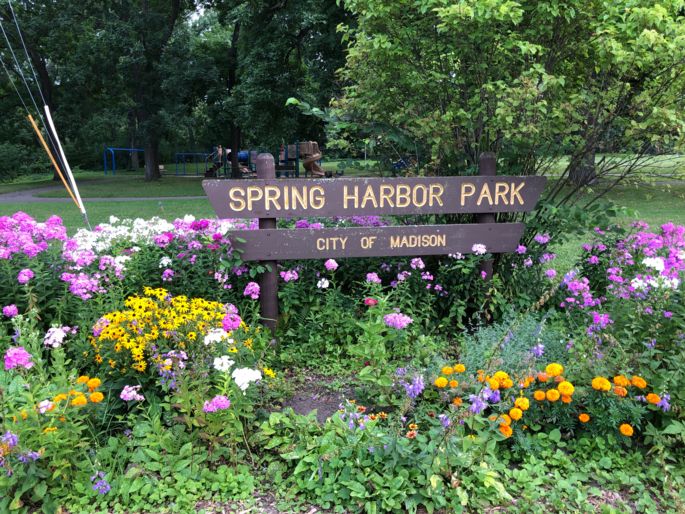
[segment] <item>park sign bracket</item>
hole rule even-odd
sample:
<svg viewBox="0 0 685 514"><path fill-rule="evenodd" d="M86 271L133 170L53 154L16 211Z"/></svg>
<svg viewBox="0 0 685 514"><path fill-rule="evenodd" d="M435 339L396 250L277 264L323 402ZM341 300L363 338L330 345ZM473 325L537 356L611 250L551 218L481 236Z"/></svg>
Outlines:
<svg viewBox="0 0 685 514"><path fill-rule="evenodd" d="M269 270L261 278L261 304L263 321L273 332L278 314L277 297L278 274L276 269L278 260L321 259L337 257L417 256L424 255L471 253L475 244L484 244L489 253L504 253L516 250L525 227L523 223L495 223L495 213L529 212L533 210L546 184L546 178L534 176L497 176L495 172L495 154L483 153L480 159L478 176L443 177L302 179L276 180L274 158L269 153L257 156L257 180L203 180L203 187L219 218L259 218L259 230L231 231L227 234L244 261L262 261ZM369 215L461 214L477 214L477 223L471 224L305 229L276 229L276 219L313 216L330 218ZM492 262L485 262L483 268L489 278L492 274Z"/></svg>

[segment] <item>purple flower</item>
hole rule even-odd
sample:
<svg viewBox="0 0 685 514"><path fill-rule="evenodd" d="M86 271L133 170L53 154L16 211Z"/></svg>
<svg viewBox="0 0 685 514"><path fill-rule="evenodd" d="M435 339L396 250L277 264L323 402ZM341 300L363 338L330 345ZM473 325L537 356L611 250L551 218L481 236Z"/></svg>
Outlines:
<svg viewBox="0 0 685 514"><path fill-rule="evenodd" d="M663 311L663 316L666 318L671 318L673 314L672 312L668 311Z"/></svg>
<svg viewBox="0 0 685 514"><path fill-rule="evenodd" d="M249 282L246 286L243 293L244 296L247 296L254 300L258 299L260 294L260 286L255 282Z"/></svg>
<svg viewBox="0 0 685 514"><path fill-rule="evenodd" d="M26 284L35 276L34 272L30 269L26 268L28 269L23 269L18 273L17 280L21 285Z"/></svg>
<svg viewBox="0 0 685 514"><path fill-rule="evenodd" d="M651 339L649 342L645 343L645 346L649 349L653 349L656 347L656 343L657 343L656 339Z"/></svg>
<svg viewBox="0 0 685 514"><path fill-rule="evenodd" d="M163 282L168 282L172 281L173 277L174 277L175 273L172 269L165 269L161 277Z"/></svg>
<svg viewBox="0 0 685 514"><path fill-rule="evenodd" d="M587 260L588 263L594 265L598 264L600 261L598 256L592 255Z"/></svg>
<svg viewBox="0 0 685 514"><path fill-rule="evenodd" d="M499 390L493 390L488 386L483 389L482 394L483 399L490 403L497 403L501 401L501 395Z"/></svg>
<svg viewBox="0 0 685 514"><path fill-rule="evenodd" d="M475 414L479 414L483 412L487 407L487 403L477 395L470 395L468 400L472 403L469 408L470 411Z"/></svg>
<svg viewBox="0 0 685 514"><path fill-rule="evenodd" d="M5 370L13 369L18 367L22 367L29 370L35 364L31 361L32 355L20 346L18 347L11 347L5 352L4 360Z"/></svg>
<svg viewBox="0 0 685 514"><path fill-rule="evenodd" d="M138 393L141 387L142 386L138 385L134 386L126 385L120 394L120 398L125 401L144 401L144 396Z"/></svg>
<svg viewBox="0 0 685 514"><path fill-rule="evenodd" d="M666 393L664 393L661 398L661 399L656 405L661 408L663 412L667 412L671 409L670 400L671 399L670 394Z"/></svg>
<svg viewBox="0 0 685 514"><path fill-rule="evenodd" d="M222 321L222 325L225 331L230 332L239 328L242 321L239 315L235 313L229 312L224 317Z"/></svg>
<svg viewBox="0 0 685 514"><path fill-rule="evenodd" d="M9 304L11 305L4 306L2 310L4 316L11 318L17 316L18 314L18 309L16 305L14 304Z"/></svg>
<svg viewBox="0 0 685 514"><path fill-rule="evenodd" d="M335 271L339 266L337 262L333 259L329 259L325 261L324 265L327 271Z"/></svg>
<svg viewBox="0 0 685 514"><path fill-rule="evenodd" d="M415 375L413 378L411 383L404 383L403 385L406 393L409 398L414 399L418 397L421 394L425 387L424 381L422 375Z"/></svg>
<svg viewBox="0 0 685 514"><path fill-rule="evenodd" d="M443 413L438 416L439 419L443 427L446 429L451 425L451 422L450 417Z"/></svg>
<svg viewBox="0 0 685 514"><path fill-rule="evenodd" d="M481 271L480 274L482 279L485 280L487 277L487 272L485 271Z"/></svg>
<svg viewBox="0 0 685 514"><path fill-rule="evenodd" d="M558 272L554 269L549 269L545 271L545 276L550 279L554 279L556 277L557 273Z"/></svg>
<svg viewBox="0 0 685 514"><path fill-rule="evenodd" d="M107 494L111 490L111 486L105 479L105 472L99 471L94 474L94 475L90 477L91 482L95 482L91 488L99 494Z"/></svg>
<svg viewBox="0 0 685 514"><path fill-rule="evenodd" d="M38 460L39 459L41 455L39 452L33 451L28 451L22 454L21 454L17 457L20 462L25 463Z"/></svg>
<svg viewBox="0 0 685 514"><path fill-rule="evenodd" d="M384 321L386 326L400 330L405 328L414 321L412 318L399 312L394 312L396 313L391 313L384 316Z"/></svg>
<svg viewBox="0 0 685 514"><path fill-rule="evenodd" d="M542 343L535 345L531 350L531 352L534 356L538 358L542 357L545 348L543 344Z"/></svg>
<svg viewBox="0 0 685 514"><path fill-rule="evenodd" d="M544 234L537 234L534 236L534 240L538 243L542 245L544 245L548 243L551 239L550 235L546 233Z"/></svg>
<svg viewBox="0 0 685 514"><path fill-rule="evenodd" d="M18 443L19 437L15 434L9 431L7 431L0 437L0 441L4 444L5 444L10 448L11 448L15 447Z"/></svg>
<svg viewBox="0 0 685 514"><path fill-rule="evenodd" d="M425 265L422 259L417 257L418 258L413 258L410 263L410 267L413 269L417 269L421 270L425 268Z"/></svg>
<svg viewBox="0 0 685 514"><path fill-rule="evenodd" d="M367 273L366 278L366 282L379 284L382 282L380 278L377 273L373 272L371 273Z"/></svg>
<svg viewBox="0 0 685 514"><path fill-rule="evenodd" d="M533 264L533 262L531 258L526 258L523 263L524 265L524 267L531 267Z"/></svg>
<svg viewBox="0 0 685 514"><path fill-rule="evenodd" d="M216 395L212 400L204 402L203 411L207 413L211 413L220 410L224 410L229 408L231 404L230 400L226 396L220 395Z"/></svg>
<svg viewBox="0 0 685 514"><path fill-rule="evenodd" d="M526 254L527 250L527 247L523 245L518 245L517 250L516 248L516 253L520 255Z"/></svg>

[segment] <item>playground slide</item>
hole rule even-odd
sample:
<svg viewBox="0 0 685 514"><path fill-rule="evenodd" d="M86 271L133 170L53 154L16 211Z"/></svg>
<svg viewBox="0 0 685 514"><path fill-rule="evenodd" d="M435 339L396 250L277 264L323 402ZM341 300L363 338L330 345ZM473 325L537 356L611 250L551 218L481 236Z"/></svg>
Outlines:
<svg viewBox="0 0 685 514"><path fill-rule="evenodd" d="M322 153L316 153L308 157L303 160L303 167L314 176L318 176L321 177L325 175L323 168L316 162L322 158Z"/></svg>

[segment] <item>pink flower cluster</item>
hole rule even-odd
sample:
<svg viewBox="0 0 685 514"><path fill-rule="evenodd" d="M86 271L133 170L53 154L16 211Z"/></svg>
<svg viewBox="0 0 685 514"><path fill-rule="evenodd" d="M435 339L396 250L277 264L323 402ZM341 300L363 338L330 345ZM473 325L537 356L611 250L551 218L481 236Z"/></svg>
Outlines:
<svg viewBox="0 0 685 514"><path fill-rule="evenodd" d="M400 330L405 328L414 321L412 318L400 312L394 312L396 313L391 313L384 316L384 321L387 326L393 328Z"/></svg>
<svg viewBox="0 0 685 514"><path fill-rule="evenodd" d="M27 369L32 368L34 364L32 361L32 355L22 347L11 347L5 352L4 361L5 370L9 370L20 367Z"/></svg>
<svg viewBox="0 0 685 514"><path fill-rule="evenodd" d="M249 297L254 300L258 299L260 295L260 285L255 282L249 282L246 286L243 293L244 296Z"/></svg>
<svg viewBox="0 0 685 514"><path fill-rule="evenodd" d="M126 385L120 394L120 398L125 401L144 401L144 396L138 392L142 386L138 385L134 386Z"/></svg>
<svg viewBox="0 0 685 514"><path fill-rule="evenodd" d="M231 404L230 400L226 396L222 395L216 395L212 400L204 402L203 411L207 413L212 413L220 410L224 410L229 408Z"/></svg>
<svg viewBox="0 0 685 514"><path fill-rule="evenodd" d="M292 269L294 270L281 271L280 274L281 278L286 282L297 281L299 277L297 270Z"/></svg>
<svg viewBox="0 0 685 514"><path fill-rule="evenodd" d="M38 223L30 216L22 212L18 212L10 217L6 216L0 216L0 259L11 259L16 254L22 254L32 259L49 248L49 241L56 240L63 241L67 239L66 230L59 216L52 216L43 223Z"/></svg>

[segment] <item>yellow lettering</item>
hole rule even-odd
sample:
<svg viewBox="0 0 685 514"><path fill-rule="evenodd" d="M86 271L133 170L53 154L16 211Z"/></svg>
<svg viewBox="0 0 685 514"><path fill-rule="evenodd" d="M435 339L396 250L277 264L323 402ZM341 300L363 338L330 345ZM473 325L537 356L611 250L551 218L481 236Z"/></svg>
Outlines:
<svg viewBox="0 0 685 514"><path fill-rule="evenodd" d="M263 191L260 187L256 186L248 186L247 191L247 207L248 211L252 211L254 202L260 201L263 197Z"/></svg>
<svg viewBox="0 0 685 514"><path fill-rule="evenodd" d="M485 183L482 188L479 197L477 201L477 205L480 206L484 198L487 198L489 205L493 205L493 201L489 187L490 186L486 183Z"/></svg>
<svg viewBox="0 0 685 514"><path fill-rule="evenodd" d="M441 197L444 191L444 188L442 184L431 184L429 189L430 191L429 195L430 195L429 205L433 207L434 203L438 205L443 206L442 198Z"/></svg>
<svg viewBox="0 0 685 514"><path fill-rule="evenodd" d="M276 210L281 210L281 205L277 202L281 195L280 190L277 186L267 186L264 188L265 204L265 209L268 210L270 209L270 204L274 203L273 204Z"/></svg>
<svg viewBox="0 0 685 514"><path fill-rule="evenodd" d="M283 196L284 208L285 210L289 210L290 197L289 194L289 186L285 185L284 187L283 185Z"/></svg>
<svg viewBox="0 0 685 514"><path fill-rule="evenodd" d="M404 208L410 205L410 194L411 190L409 186L405 184L398 184L396 187L396 207L400 208Z"/></svg>
<svg viewBox="0 0 685 514"><path fill-rule="evenodd" d="M343 189L343 197L344 209L348 209L348 200L354 200L354 209L358 209L358 186L354 186L354 194L348 194L348 187L346 184Z"/></svg>
<svg viewBox="0 0 685 514"><path fill-rule="evenodd" d="M520 194L521 189L525 186L525 182L521 182L518 186L514 186L513 182L510 190L511 193L510 198L510 204L514 206L514 197L517 197L519 201L520 205L524 205L524 201L521 195Z"/></svg>
<svg viewBox="0 0 685 514"><path fill-rule="evenodd" d="M391 236L390 241L390 248L398 248L400 245L400 236Z"/></svg>
<svg viewBox="0 0 685 514"><path fill-rule="evenodd" d="M244 197L245 193L244 189L238 187L234 187L229 190L229 197L231 201L230 204L230 208L234 211L240 211L244 210L245 206L245 202Z"/></svg>
<svg viewBox="0 0 685 514"><path fill-rule="evenodd" d="M326 249L326 240L322 238L318 238L316 241L316 244L317 250L322 251Z"/></svg>
<svg viewBox="0 0 685 514"><path fill-rule="evenodd" d="M362 200L361 207L362 209L365 208L367 201L371 202L374 208L378 208L378 206L374 191L373 192L373 187L369 185L366 190L366 191Z"/></svg>
<svg viewBox="0 0 685 514"><path fill-rule="evenodd" d="M346 243L348 239L348 237L343 237L345 238L339 238L339 240L341 243L341 247L344 251Z"/></svg>
<svg viewBox="0 0 685 514"><path fill-rule="evenodd" d="M509 191L509 186L507 183L497 182L495 185L495 205L499 205L499 199L501 198L504 205L508 205L507 194Z"/></svg>
<svg viewBox="0 0 685 514"><path fill-rule="evenodd" d="M307 209L307 187L305 186L302 191L295 187L291 188L292 194L292 208L294 211L297 207L298 200L302 209Z"/></svg>
<svg viewBox="0 0 685 514"><path fill-rule="evenodd" d="M309 195L309 201L311 208L316 209L320 209L324 206L325 202L325 192L321 186L315 186L311 188Z"/></svg>
<svg viewBox="0 0 685 514"><path fill-rule="evenodd" d="M422 207L426 204L427 200L427 190L426 186L422 185L418 185L413 188L412 200L413 206L418 208ZM419 191L421 194L421 198L419 201Z"/></svg>
<svg viewBox="0 0 685 514"><path fill-rule="evenodd" d="M468 182L462 184L461 191L461 206L464 206L466 198L474 195L476 189L473 183Z"/></svg>
<svg viewBox="0 0 685 514"><path fill-rule="evenodd" d="M393 196L393 191L394 189L392 185L386 184L380 185L380 204L381 208L385 206L386 200L390 207L394 207Z"/></svg>

